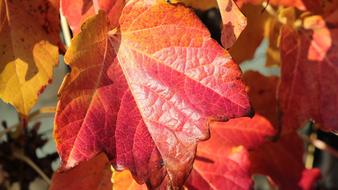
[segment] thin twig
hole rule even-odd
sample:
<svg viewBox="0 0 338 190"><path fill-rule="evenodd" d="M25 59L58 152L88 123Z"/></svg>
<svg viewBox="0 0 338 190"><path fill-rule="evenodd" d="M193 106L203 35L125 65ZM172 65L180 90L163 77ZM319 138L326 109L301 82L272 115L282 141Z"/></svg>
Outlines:
<svg viewBox="0 0 338 190"><path fill-rule="evenodd" d="M62 31L66 46L68 47L66 48L70 47L71 41L71 36L68 24L66 19L64 15L63 15L61 10L60 9L60 13L61 27Z"/></svg>
<svg viewBox="0 0 338 190"><path fill-rule="evenodd" d="M276 17L278 16L276 11L274 9L269 3L270 2L265 1L263 3L262 1L263 10L267 11L271 16Z"/></svg>
<svg viewBox="0 0 338 190"><path fill-rule="evenodd" d="M19 125L20 124L15 124L17 125L14 125L10 127L3 129L5 130L0 131L0 139L6 134L11 132L12 130L17 128Z"/></svg>
<svg viewBox="0 0 338 190"><path fill-rule="evenodd" d="M276 18L277 21L282 24L285 25L287 24L287 19L285 18L279 17L277 12L268 2L264 1L263 3L262 1L262 5L264 9L269 15L275 18Z"/></svg>
<svg viewBox="0 0 338 190"><path fill-rule="evenodd" d="M18 159L26 163L27 164L40 175L43 180L49 185L51 183L51 179L38 167L40 166L38 166L28 157L18 151L14 151L13 156Z"/></svg>
<svg viewBox="0 0 338 190"><path fill-rule="evenodd" d="M316 147L317 149L327 152L331 154L337 158L338 158L338 151L334 148L322 141L316 138L311 138L304 135L301 135L302 139L307 142L310 143Z"/></svg>
<svg viewBox="0 0 338 190"><path fill-rule="evenodd" d="M275 10L268 2L264 1L263 3L262 1L262 5L264 9L262 10L266 10L267 13L271 16L275 18L276 18L276 19L280 24L285 25L290 24L289 22L288 24L288 18L279 16L278 11ZM298 19L296 20L292 23L291 24L292 24L294 28L298 28L302 26L302 21Z"/></svg>
<svg viewBox="0 0 338 190"><path fill-rule="evenodd" d="M307 148L305 162L305 168L309 169L313 168L314 161L314 157L315 149L316 148L312 143L308 143ZM316 133L312 133L311 135L310 133L310 138L316 138Z"/></svg>
<svg viewBox="0 0 338 190"><path fill-rule="evenodd" d="M27 117L28 119L28 121L34 121L41 118L45 115L49 116L49 114L54 114L56 109L55 107L51 106L47 107L43 107L38 110L37 110L33 112ZM20 124L16 124L14 125L9 127L1 131L0 132L0 138L4 135L10 132L20 126Z"/></svg>
<svg viewBox="0 0 338 190"><path fill-rule="evenodd" d="M53 114L54 114L56 109L54 106L45 106L47 107L43 107L33 112L28 116L28 120L31 121L33 121L39 118L41 118L42 113L43 114L48 114L46 115Z"/></svg>

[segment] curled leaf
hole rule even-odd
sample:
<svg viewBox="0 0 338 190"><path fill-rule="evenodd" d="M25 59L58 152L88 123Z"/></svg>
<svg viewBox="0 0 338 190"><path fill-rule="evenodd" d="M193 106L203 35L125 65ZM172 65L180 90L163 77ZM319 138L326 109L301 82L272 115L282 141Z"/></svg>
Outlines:
<svg viewBox="0 0 338 190"><path fill-rule="evenodd" d="M0 91L0 97L4 102L9 103L14 106L19 113L23 115L28 115L28 114L45 88L52 81L53 68L58 62L59 25L58 16L58 0L38 0L32 1L12 0L14 1L1 0L0 3Z"/></svg>

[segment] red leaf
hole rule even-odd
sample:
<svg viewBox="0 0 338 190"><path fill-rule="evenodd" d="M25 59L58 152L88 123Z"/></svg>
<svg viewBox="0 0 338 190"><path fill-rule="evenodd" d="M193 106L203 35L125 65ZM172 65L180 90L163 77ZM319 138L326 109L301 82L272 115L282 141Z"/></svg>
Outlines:
<svg viewBox="0 0 338 190"><path fill-rule="evenodd" d="M338 81L338 67L337 62L338 58L336 53L338 45L338 29L334 28L330 29L326 27L324 21L318 16L308 17L304 22L305 27L310 29L297 31L290 28L284 28L282 32L281 43L282 73L281 84L279 89L279 93L283 115L283 123L286 128L299 128L308 120L313 120L320 125L322 129L334 131L338 131L338 121L336 117L338 114L338 99L336 95L338 91L337 85Z"/></svg>
<svg viewBox="0 0 338 190"><path fill-rule="evenodd" d="M251 178L250 167L250 162L248 157L248 153L245 148L241 146L233 148L225 147L220 144L222 143L212 140L208 140L207 142L198 148L197 158L195 160L193 169L186 184L187 187L191 190L197 190L201 189L206 190L220 190L224 189L239 190L246 190L251 188L253 182Z"/></svg>
<svg viewBox="0 0 338 190"><path fill-rule="evenodd" d="M274 142L268 142L250 152L250 160L252 163L252 172L267 175L279 186L279 189L293 190L298 189L307 189L312 188L317 179L315 173L312 175L310 171L308 176L302 177L302 173L307 173L308 170L305 170L303 160L303 142L299 137L295 129L290 129L282 128L282 130L279 138L274 140ZM257 113L264 114L272 123L276 124L278 116L276 110L277 103L276 98L276 89L278 82L278 78L274 77L265 77L256 72L248 72L244 74L244 79L249 86L249 96ZM256 122L252 119L253 124L252 125ZM274 126L279 130L278 126Z"/></svg>
<svg viewBox="0 0 338 190"><path fill-rule="evenodd" d="M99 8L100 9L106 11L109 16L109 19L111 26L117 26L118 24L118 20L122 9L124 5L124 0L61 0L61 9L64 16L66 17L72 31L77 34L80 30L81 24L89 17L95 15L95 8L97 12Z"/></svg>
<svg viewBox="0 0 338 190"><path fill-rule="evenodd" d="M266 119L258 114L251 118L246 117L233 119L225 123L223 122L218 122L211 124L212 128L211 129L211 135L218 135L221 140L222 144L224 144L229 147L242 145L248 149L253 149L263 143L267 139L265 138L271 137L275 135L275 131L270 122Z"/></svg>
<svg viewBox="0 0 338 190"><path fill-rule="evenodd" d="M277 128L277 105L276 92L279 79L278 77L274 77L272 76L268 77L264 76L257 72L253 71L248 71L243 74L243 78L244 82L248 85L249 91L248 90L250 100L254 109L256 113L258 113L263 116L267 119Z"/></svg>
<svg viewBox="0 0 338 190"><path fill-rule="evenodd" d="M72 190L76 189L87 190L93 190L97 189L102 190L112 190L112 185L111 180L112 174L109 161L105 154L101 153L90 160L81 163L76 167L64 172L58 171L53 175L52 182L49 190Z"/></svg>
<svg viewBox="0 0 338 190"><path fill-rule="evenodd" d="M303 162L303 142L295 131L291 133L283 133L279 140L275 142L266 143L259 148L250 154L250 159L252 163L252 168L253 173L258 173L270 176L280 189L291 190L303 189L307 189L303 184L314 185L315 180L312 181L313 183L302 182L302 174L305 170Z"/></svg>
<svg viewBox="0 0 338 190"><path fill-rule="evenodd" d="M139 182L147 181L154 186L158 186L166 173L169 174L170 185L176 187L181 186L190 171L195 154L196 143L208 137L207 122L210 118L220 120L246 115L251 112L245 88L240 78L241 73L238 67L231 59L228 53L217 44L210 36L207 30L195 15L188 9L182 6L177 6L140 0L129 2L123 11L120 20L120 27L115 30L108 31L107 21L102 13L90 19L82 26L83 30L78 36L73 39L72 45L67 52L65 58L66 63L70 64L72 71L64 80L60 93L60 99L57 110L55 136L57 143L57 148L62 160L63 167L68 168L75 165L80 161L89 159L99 152L104 151L117 169L129 168Z"/></svg>
<svg viewBox="0 0 338 190"><path fill-rule="evenodd" d="M219 122L212 125L211 132L211 138L204 142L199 143L197 151L197 155L191 175L187 183L188 189L215 189L219 190L224 189L250 189L252 183L249 156L247 149L252 149L263 143L265 139L274 135L274 130L270 123L261 116L257 114L252 119L248 118L237 118L224 123Z"/></svg>
<svg viewBox="0 0 338 190"><path fill-rule="evenodd" d="M304 190L310 190L314 189L314 184L320 179L321 175L320 170L316 168L312 169L307 169L302 172L302 176L300 182L299 181L299 186Z"/></svg>

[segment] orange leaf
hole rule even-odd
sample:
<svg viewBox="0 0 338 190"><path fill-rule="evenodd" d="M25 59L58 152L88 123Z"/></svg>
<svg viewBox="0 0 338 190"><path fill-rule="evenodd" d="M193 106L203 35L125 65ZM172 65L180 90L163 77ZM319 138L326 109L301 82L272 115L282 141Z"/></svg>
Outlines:
<svg viewBox="0 0 338 190"><path fill-rule="evenodd" d="M129 170L125 170L121 172L114 171L112 179L113 183L113 189L116 190L147 190L147 188L145 184L141 185L136 182L133 178L132 175Z"/></svg>
<svg viewBox="0 0 338 190"><path fill-rule="evenodd" d="M51 185L49 189L52 190L73 190L77 189L86 190L112 190L112 186L111 179L112 173L110 164L108 159L105 154L102 153L87 161L82 162L77 166L69 170L65 171L57 171L53 176Z"/></svg>

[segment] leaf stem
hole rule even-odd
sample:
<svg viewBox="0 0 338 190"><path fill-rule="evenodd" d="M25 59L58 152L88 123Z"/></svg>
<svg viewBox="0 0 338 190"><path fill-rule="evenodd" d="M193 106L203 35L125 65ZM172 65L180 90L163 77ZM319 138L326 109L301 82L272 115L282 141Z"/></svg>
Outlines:
<svg viewBox="0 0 338 190"><path fill-rule="evenodd" d="M20 123L9 127L1 131L0 132L0 138L4 135L10 132L20 126L21 127L22 127L27 124L28 121L34 121L35 120L43 117L42 114L48 114L55 113L56 108L52 106L43 107L38 110L35 111L31 113L28 117L26 116L19 116ZM25 121L26 119L27 121ZM23 118L24 117L26 118Z"/></svg>
<svg viewBox="0 0 338 190"><path fill-rule="evenodd" d="M263 5L264 11L265 9L267 13L273 17L276 18L277 21L282 24L285 25L287 24L287 19L284 18L284 19L281 17L279 17L277 12L267 1L263 1L265 2L262 2L262 7Z"/></svg>
<svg viewBox="0 0 338 190"><path fill-rule="evenodd" d="M271 5L266 1L262 2L262 5L264 9L262 10L266 10L271 16L276 17L278 16L277 13Z"/></svg>
<svg viewBox="0 0 338 190"><path fill-rule="evenodd" d="M43 107L33 112L28 116L28 120L31 121L35 120L42 117L40 116L43 114L50 114L55 113L56 109L54 106L45 106L47 107Z"/></svg>

